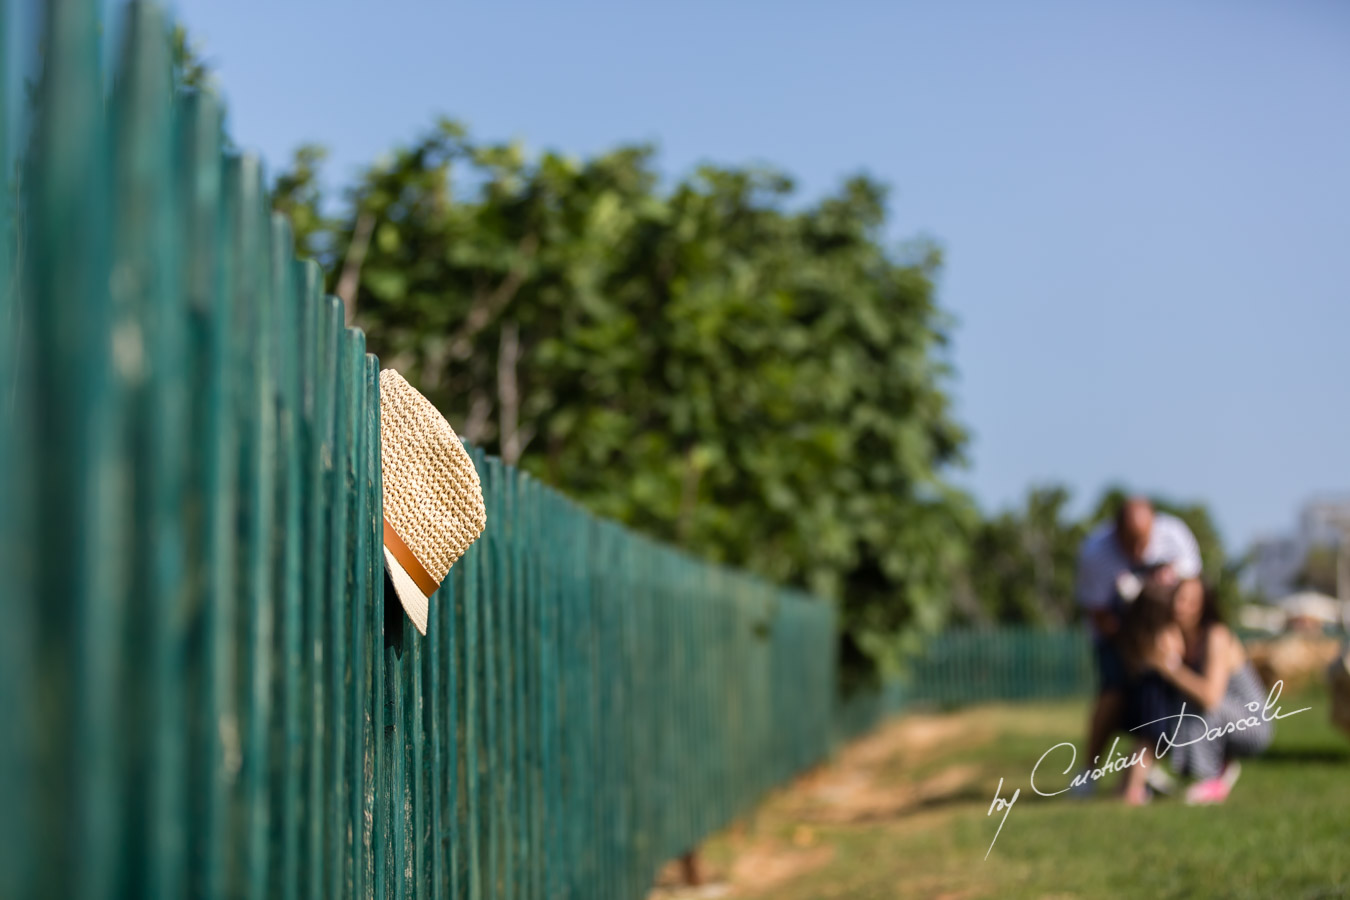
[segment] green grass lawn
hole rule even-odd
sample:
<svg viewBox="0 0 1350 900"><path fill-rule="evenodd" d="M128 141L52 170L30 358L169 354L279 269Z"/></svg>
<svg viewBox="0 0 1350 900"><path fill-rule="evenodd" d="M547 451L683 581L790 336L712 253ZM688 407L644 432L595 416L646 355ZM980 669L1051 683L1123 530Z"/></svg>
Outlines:
<svg viewBox="0 0 1350 900"><path fill-rule="evenodd" d="M1305 898L1350 897L1350 740L1329 725L1326 695L1315 689L1282 700L1285 711L1311 705L1311 710L1278 723L1275 743L1263 758L1247 762L1234 793L1223 806L1188 808L1177 799L1163 799L1141 809L1119 804L1110 783L1103 780L1094 799L1042 798L1029 791L1029 774L1041 754L1060 741L1080 742L1087 709L1082 702L968 710L952 715L951 735L922 752L911 753L902 734L860 763L848 763L848 753L820 776L827 786L799 785L767 802L748 831L730 832L711 841L706 854L716 871L731 872L752 846L777 848L779 868L790 872L793 853L808 863L772 885L734 877L731 896L813 900L821 898L990 897ZM918 791L913 802L840 816L830 800L849 783L862 800L929 784L938 788ZM1022 790L987 861L985 855L1002 814L986 815L1000 777L1004 778L1003 797Z"/></svg>

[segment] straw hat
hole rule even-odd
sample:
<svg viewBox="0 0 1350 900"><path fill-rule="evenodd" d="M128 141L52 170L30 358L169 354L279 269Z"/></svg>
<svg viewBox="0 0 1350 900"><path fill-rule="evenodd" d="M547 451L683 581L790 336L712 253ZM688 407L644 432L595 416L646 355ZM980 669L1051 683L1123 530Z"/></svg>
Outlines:
<svg viewBox="0 0 1350 900"><path fill-rule="evenodd" d="M426 634L429 600L454 563L481 534L487 521L479 477L463 444L435 407L392 368L380 372L380 420L383 488L384 552L387 569L401 604L421 634Z"/></svg>

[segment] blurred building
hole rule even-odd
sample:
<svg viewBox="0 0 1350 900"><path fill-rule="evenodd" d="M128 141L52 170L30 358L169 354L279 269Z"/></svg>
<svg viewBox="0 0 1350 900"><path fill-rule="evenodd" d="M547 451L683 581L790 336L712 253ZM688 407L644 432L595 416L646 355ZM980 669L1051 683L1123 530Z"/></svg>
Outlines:
<svg viewBox="0 0 1350 900"><path fill-rule="evenodd" d="M1270 603L1291 594L1298 588L1298 577L1311 550L1318 548L1335 548L1340 545L1344 534L1350 534L1350 495L1328 495L1308 501L1299 512L1297 530L1291 535L1275 536L1257 540L1251 549L1251 561L1247 571L1248 588Z"/></svg>
<svg viewBox="0 0 1350 900"><path fill-rule="evenodd" d="M1269 603L1294 591L1306 552L1298 539L1289 537L1275 537L1256 541L1252 548L1251 561L1247 571L1249 582L1247 588Z"/></svg>
<svg viewBox="0 0 1350 900"><path fill-rule="evenodd" d="M1350 495L1341 497L1316 499L1305 504L1301 511L1299 533L1300 539L1306 547L1319 546L1337 546L1342 539L1342 535L1350 531Z"/></svg>

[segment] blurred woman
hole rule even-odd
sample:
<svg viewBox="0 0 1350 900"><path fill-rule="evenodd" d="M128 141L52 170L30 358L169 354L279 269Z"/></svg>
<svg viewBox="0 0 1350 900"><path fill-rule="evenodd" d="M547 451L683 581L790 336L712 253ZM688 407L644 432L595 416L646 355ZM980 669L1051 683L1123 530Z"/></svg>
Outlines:
<svg viewBox="0 0 1350 900"><path fill-rule="evenodd" d="M1157 743L1159 734L1168 736L1162 745L1176 772L1199 780L1187 790L1186 799L1189 804L1221 803L1226 799L1241 770L1235 758L1261 753L1273 738L1273 726L1260 714L1267 692L1238 639L1220 620L1212 591L1195 578L1178 583L1171 598L1171 623L1157 631L1151 641L1141 641L1137 654L1142 672L1140 683L1143 700L1135 722L1144 724L1136 731ZM1127 800L1136 801L1144 788L1133 777L1127 789ZM1177 708L1171 713L1163 711L1171 704L1163 699L1170 690ZM1184 701L1186 716L1177 724Z"/></svg>

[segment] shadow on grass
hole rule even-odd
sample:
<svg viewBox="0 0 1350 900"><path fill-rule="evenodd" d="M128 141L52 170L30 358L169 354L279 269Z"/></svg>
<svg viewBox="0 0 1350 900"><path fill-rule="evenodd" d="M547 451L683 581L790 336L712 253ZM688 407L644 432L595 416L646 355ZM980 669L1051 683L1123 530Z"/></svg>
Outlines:
<svg viewBox="0 0 1350 900"><path fill-rule="evenodd" d="M969 784L955 790L906 802L895 808L872 810L857 813L847 819L847 824L873 824L902 821L922 813L941 809L950 806L974 803L988 803L988 797L979 784Z"/></svg>
<svg viewBox="0 0 1350 900"><path fill-rule="evenodd" d="M1256 758L1262 764L1297 764L1320 763L1341 764L1350 763L1350 747L1340 747L1328 745L1319 746L1287 747L1274 746Z"/></svg>

